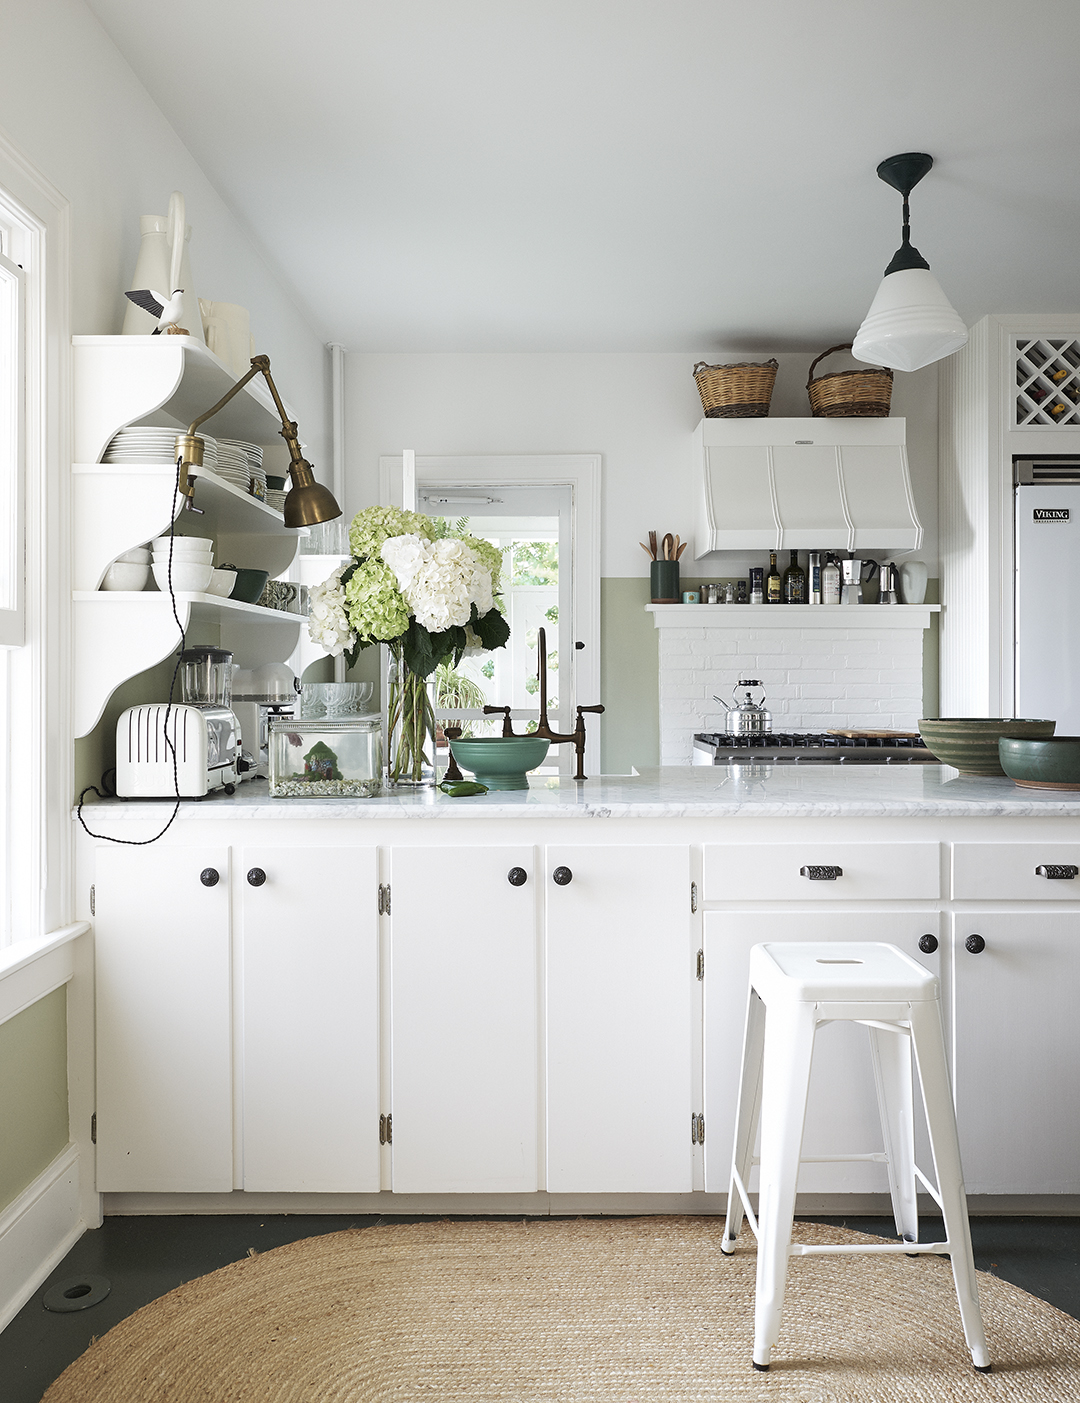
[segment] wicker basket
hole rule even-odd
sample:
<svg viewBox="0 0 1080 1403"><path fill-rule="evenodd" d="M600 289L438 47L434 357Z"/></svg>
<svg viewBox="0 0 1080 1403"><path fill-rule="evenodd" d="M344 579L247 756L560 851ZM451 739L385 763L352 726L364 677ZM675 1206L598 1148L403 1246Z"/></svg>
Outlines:
<svg viewBox="0 0 1080 1403"><path fill-rule="evenodd" d="M772 391L778 367L777 359L771 359L763 363L744 363L712 366L702 362L695 365L693 374L698 387L705 417L764 417L768 415Z"/></svg>
<svg viewBox="0 0 1080 1403"><path fill-rule="evenodd" d="M889 417L893 371L887 368L871 368L826 374L815 380L812 373L820 361L838 351L851 349L852 342L830 348L820 355L811 364L807 386L812 416L817 417Z"/></svg>

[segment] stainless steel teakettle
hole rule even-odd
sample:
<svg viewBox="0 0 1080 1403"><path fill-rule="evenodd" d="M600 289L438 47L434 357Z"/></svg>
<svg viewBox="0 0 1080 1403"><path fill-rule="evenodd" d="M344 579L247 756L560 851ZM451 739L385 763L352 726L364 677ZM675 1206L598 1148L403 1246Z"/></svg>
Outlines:
<svg viewBox="0 0 1080 1403"><path fill-rule="evenodd" d="M719 697L713 698L726 708L725 732L730 735L762 734L772 731L772 714L764 708L765 693L760 681L749 679L741 679L732 690L733 702L730 706ZM741 703L737 701L736 694L739 689L761 688L762 693L761 704L756 704L752 701L750 690L746 690L745 697Z"/></svg>

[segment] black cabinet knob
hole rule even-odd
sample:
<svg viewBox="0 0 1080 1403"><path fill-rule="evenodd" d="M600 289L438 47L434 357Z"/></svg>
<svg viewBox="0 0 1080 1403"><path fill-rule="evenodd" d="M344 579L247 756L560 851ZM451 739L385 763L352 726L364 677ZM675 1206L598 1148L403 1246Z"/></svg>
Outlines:
<svg viewBox="0 0 1080 1403"><path fill-rule="evenodd" d="M267 880L265 870L255 867L248 871L246 879L249 885L256 887L262 886Z"/></svg>
<svg viewBox="0 0 1080 1403"><path fill-rule="evenodd" d="M986 944L985 939L978 934L972 934L965 940L965 947L967 951L973 954L978 954L984 951Z"/></svg>
<svg viewBox="0 0 1080 1403"><path fill-rule="evenodd" d="M200 872L200 880L203 885L207 887L212 887L218 884L220 877L219 873L216 868L208 867Z"/></svg>
<svg viewBox="0 0 1080 1403"><path fill-rule="evenodd" d="M523 867L514 867L507 873L507 879L512 886L519 887L525 885L528 879L528 873Z"/></svg>
<svg viewBox="0 0 1080 1403"><path fill-rule="evenodd" d="M553 879L556 884L562 886L568 885L572 881L573 875L572 870L565 866L558 866L553 873Z"/></svg>
<svg viewBox="0 0 1080 1403"><path fill-rule="evenodd" d="M918 940L918 947L921 952L925 954L931 954L937 951L939 943L937 937L932 934L925 934Z"/></svg>

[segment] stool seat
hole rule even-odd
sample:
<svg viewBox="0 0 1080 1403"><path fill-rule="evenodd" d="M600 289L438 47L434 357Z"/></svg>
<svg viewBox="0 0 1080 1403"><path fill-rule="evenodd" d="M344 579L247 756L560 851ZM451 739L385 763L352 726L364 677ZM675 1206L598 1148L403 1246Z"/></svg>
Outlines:
<svg viewBox="0 0 1080 1403"><path fill-rule="evenodd" d="M934 975L893 945L868 942L767 942L753 947L750 956L750 983L767 1005L774 997L806 1003L825 1002L920 1002L938 999L938 980Z"/></svg>
<svg viewBox="0 0 1080 1403"><path fill-rule="evenodd" d="M726 1222L720 1251L732 1254L745 1216L758 1242L753 1362L755 1369L767 1370L780 1328L790 1257L826 1253L934 1253L950 1256L964 1336L976 1368L985 1373L990 1367L979 1302L941 1018L938 978L895 946L880 942L765 942L751 948L745 1039ZM880 1161L886 1167L899 1243L853 1247L842 1245L793 1246L791 1235L815 1035L820 1026L839 1020L866 1025L885 1151L841 1153L823 1159ZM936 1187L914 1161L913 1061L918 1073L936 1179ZM921 1184L942 1210L946 1240L926 1244L918 1241L917 1184ZM753 1213L749 1195L751 1168L760 1165L759 1215ZM760 1156L753 1155L760 1124Z"/></svg>

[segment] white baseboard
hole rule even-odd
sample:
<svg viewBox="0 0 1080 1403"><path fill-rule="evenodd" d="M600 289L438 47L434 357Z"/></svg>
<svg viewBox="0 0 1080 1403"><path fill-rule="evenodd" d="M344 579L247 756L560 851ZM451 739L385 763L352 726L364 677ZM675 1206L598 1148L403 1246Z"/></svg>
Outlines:
<svg viewBox="0 0 1080 1403"><path fill-rule="evenodd" d="M79 1204L79 1146L71 1144L10 1204L0 1214L0 1330L4 1329L32 1296L85 1231Z"/></svg>

